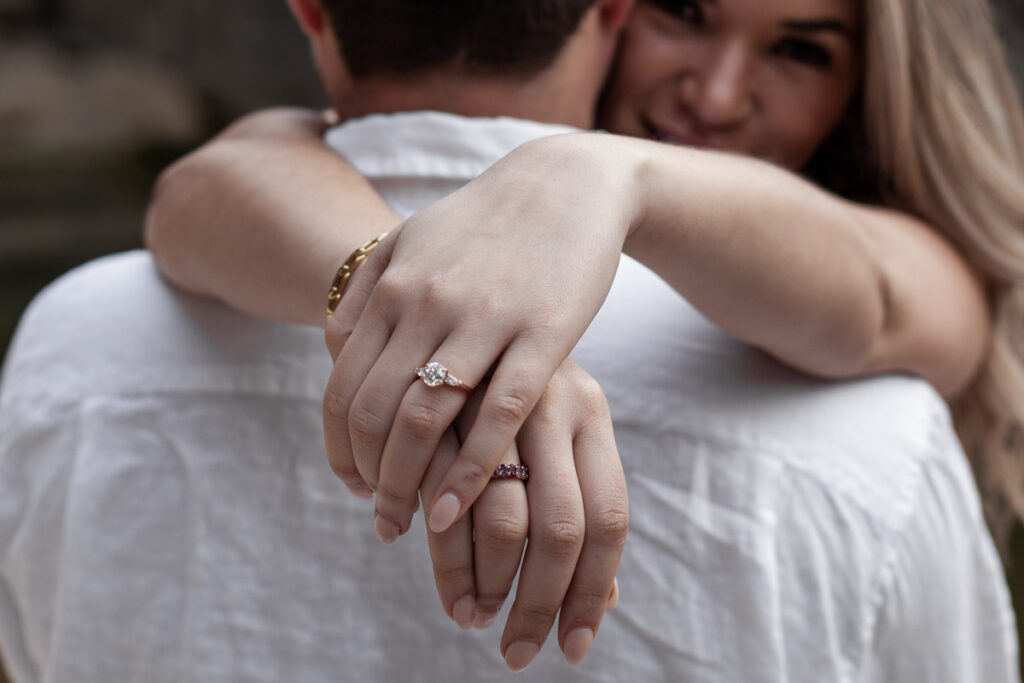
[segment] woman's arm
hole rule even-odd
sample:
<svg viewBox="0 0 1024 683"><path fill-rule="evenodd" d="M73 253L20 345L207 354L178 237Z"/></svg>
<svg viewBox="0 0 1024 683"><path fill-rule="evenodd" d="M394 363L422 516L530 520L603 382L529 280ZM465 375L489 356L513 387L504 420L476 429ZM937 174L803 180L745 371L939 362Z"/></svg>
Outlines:
<svg viewBox="0 0 1024 683"><path fill-rule="evenodd" d="M556 225L582 239L609 240L656 272L713 321L740 339L765 350L794 367L819 376L841 378L887 371L907 371L925 378L947 396L965 388L986 353L989 323L983 289L959 254L934 231L917 220L894 211L847 202L780 168L748 158L608 135L582 134L545 138L520 147L470 187L455 208L478 217L486 213L513 215L517 224ZM516 190L501 197L494 190L503 184ZM457 218L443 213L431 218L438 223Z"/></svg>
<svg viewBox="0 0 1024 683"><path fill-rule="evenodd" d="M158 179L146 221L145 240L163 274L181 288L198 294L216 297L245 312L268 319L322 326L326 323L326 295L337 268L357 246L395 226L400 221L366 181L321 141L327 122L317 113L296 109L275 109L251 115L232 125L211 142L171 166Z"/></svg>
<svg viewBox="0 0 1024 683"><path fill-rule="evenodd" d="M414 357L428 357L447 343L465 351L459 377L472 386L494 371L488 394L459 457L440 489L447 513L431 519L439 532L469 508L551 378L603 303L623 249L650 267L724 329L802 370L833 378L890 370L914 371L950 396L968 383L987 346L987 313L981 288L956 253L930 230L907 216L843 201L782 170L745 158L599 134L579 134L542 139L523 146L463 189L418 213L382 244L357 273L335 319L361 320L365 308L378 331L351 337L329 389L334 408L347 416L358 393L399 406L408 378L391 386L362 386L391 332L402 338L386 342ZM203 151L212 170L191 180L167 176L178 184L176 229L190 230L179 251L154 229L151 242L172 279L264 316L322 324L321 300L335 268L356 245L387 227L387 211L368 189L366 198L327 191L335 181L358 187L359 182L312 133L281 144L239 134ZM435 443L448 424L421 425L400 412L377 417L381 425L418 425L419 441ZM414 501L395 500L392 520L401 520ZM363 442L384 443L389 434L362 434ZM398 489L415 491L420 482L398 482ZM410 460L430 459L427 452L406 454ZM380 451L362 455L367 461L381 461ZM212 190L218 185L235 186L227 195ZM408 434L398 433L397 442L417 442ZM197 195L182 190L191 181Z"/></svg>
<svg viewBox="0 0 1024 683"><path fill-rule="evenodd" d="M504 181L537 202L532 214L548 221L562 211L590 202L603 204L627 235L620 237L625 251L653 269L721 327L801 370L832 378L895 370L921 375L948 396L964 387L985 355L988 321L982 290L960 257L935 232L904 214L847 203L784 171L753 160L611 136L589 135L551 137L524 146L492 171L491 188ZM182 289L222 299L241 310L266 318L323 326L325 293L338 266L356 246L396 225L400 220L362 177L322 143L325 118L306 110L276 109L248 116L164 172L157 183L146 224L146 240L164 274Z"/></svg>
<svg viewBox="0 0 1024 683"><path fill-rule="evenodd" d="M632 197L633 220L622 249L658 273L708 317L739 338L768 351L786 363L816 375L841 378L887 371L905 371L923 377L948 397L965 388L987 352L989 317L982 287L959 254L932 229L906 214L844 201L779 168L746 158L677 148L626 138L600 139L591 135L550 140L551 146L567 150L586 164L617 159L622 175L620 194Z"/></svg>
<svg viewBox="0 0 1024 683"><path fill-rule="evenodd" d="M325 123L316 113L299 110L274 110L247 117L163 174L153 198L146 226L146 240L165 275L184 290L215 297L262 318L324 326L327 289L339 265L355 247L399 222L369 185L321 142ZM502 652L511 668L520 669L532 658L530 643L543 643L559 611L559 642L569 661L577 665L586 655L606 608L614 608L616 568L622 553L628 520L625 485L604 397L595 381L566 359L546 389L534 417L524 427L519 453L543 479L528 500L530 543L503 638ZM520 482L498 482L482 498L472 517L440 534L429 533L438 589L449 615L464 625L485 625L495 618L519 566L528 518L497 498L523 492ZM424 490L443 477L445 466L456 454L443 447L432 455ZM332 327L351 327L354 322L338 314ZM325 425L325 433L347 420ZM358 270L353 284L369 269Z"/></svg>
<svg viewBox="0 0 1024 683"><path fill-rule="evenodd" d="M433 442L446 421L426 424L402 400L408 382L369 373L394 348L413 356L437 354L459 360L459 378L472 385L493 374L476 422L428 510L432 530L440 531L462 516L486 484L486 478L523 423L555 369L573 347L603 303L623 250L645 263L725 330L798 368L825 377L848 377L890 370L916 372L949 396L965 386L986 351L988 320L982 289L956 253L919 221L889 211L852 205L776 167L745 158L599 134L578 134L541 139L522 146L465 187L414 215L376 251L339 307L339 317L375 321L348 340L327 390L343 414L361 412L356 396L386 397L386 404L400 407L378 421L392 428L372 435L374 444L392 438L398 443ZM392 470L389 488L409 488L402 471ZM412 502L396 499L388 512L396 517ZM423 461L430 455L405 449L405 461ZM367 422L358 436L369 444Z"/></svg>

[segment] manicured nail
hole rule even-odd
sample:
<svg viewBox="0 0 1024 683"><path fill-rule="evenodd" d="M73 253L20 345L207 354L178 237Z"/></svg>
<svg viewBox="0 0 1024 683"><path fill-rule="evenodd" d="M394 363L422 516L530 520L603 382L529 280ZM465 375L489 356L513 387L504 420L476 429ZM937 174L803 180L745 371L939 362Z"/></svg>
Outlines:
<svg viewBox="0 0 1024 683"><path fill-rule="evenodd" d="M462 630L467 630L473 626L476 609L475 604L475 598L471 595L465 595L453 604L453 618Z"/></svg>
<svg viewBox="0 0 1024 683"><path fill-rule="evenodd" d="M535 657L540 650L540 645L530 642L518 641L510 645L505 656L506 663L509 669L514 672L519 672L526 668Z"/></svg>
<svg viewBox="0 0 1024 683"><path fill-rule="evenodd" d="M577 666L583 662L590 650L595 637L593 631L589 628L578 628L567 635L564 641L563 652L568 663L573 666Z"/></svg>
<svg viewBox="0 0 1024 683"><path fill-rule="evenodd" d="M431 512L429 523L430 529L436 533L441 533L450 527L457 517L461 508L460 500L452 493L445 493L435 504Z"/></svg>
<svg viewBox="0 0 1024 683"><path fill-rule="evenodd" d="M400 534L400 528L394 523L381 517L378 513L375 513L374 524L374 528L377 535L380 540L387 544L393 543Z"/></svg>
<svg viewBox="0 0 1024 683"><path fill-rule="evenodd" d="M473 627L477 629L486 629L494 622L497 616L497 612L480 612L478 611L475 616Z"/></svg>

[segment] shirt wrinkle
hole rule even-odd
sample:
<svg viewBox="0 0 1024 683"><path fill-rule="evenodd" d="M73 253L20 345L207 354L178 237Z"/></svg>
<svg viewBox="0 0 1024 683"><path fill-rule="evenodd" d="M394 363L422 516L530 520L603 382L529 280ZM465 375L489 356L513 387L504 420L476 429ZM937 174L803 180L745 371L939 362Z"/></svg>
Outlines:
<svg viewBox="0 0 1024 683"><path fill-rule="evenodd" d="M422 521L392 546L382 547L372 532L373 503L353 498L332 474L323 454L322 391L332 367L319 330L262 322L167 286L145 251L99 259L66 275L39 295L23 318L0 376L0 490L43 492L54 471L70 477L69 491L0 507L0 576L17 609L0 600L0 643L8 660L35 663L12 671L17 683L141 680L157 683L197 680L318 683L341 680L645 681L701 683L821 683L857 680L869 665L900 683L1010 683L1018 680L1012 612L972 483L940 397L920 380L893 375L850 382L820 382L791 370L723 333L645 266L624 255L606 301L571 355L605 389L629 489L631 529L618 574L622 600L605 618L593 651L581 668L568 668L552 637L529 669L516 676L501 669L500 630L460 632L438 605ZM397 213L406 217L463 184L522 143L573 128L503 118L469 119L439 112L408 112L353 120L327 131L326 142L372 182ZM910 572L923 550L901 541L924 510L943 509L949 523L923 527L928 543L958 543L970 551L933 570L946 580L967 576L961 595L930 595ZM930 659L915 670L880 634L882 618L929 642ZM940 631L888 594L892 585L906 586L942 615ZM966 676L932 674L984 649L984 663ZM941 468L950 484L928 487L921 480ZM68 417L90 407L86 435ZM967 596L980 606L966 614L957 600Z"/></svg>

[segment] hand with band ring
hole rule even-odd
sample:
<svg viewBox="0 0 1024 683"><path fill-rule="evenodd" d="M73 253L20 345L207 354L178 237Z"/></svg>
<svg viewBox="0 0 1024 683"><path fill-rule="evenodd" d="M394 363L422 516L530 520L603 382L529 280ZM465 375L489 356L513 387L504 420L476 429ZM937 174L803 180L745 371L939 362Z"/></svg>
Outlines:
<svg viewBox="0 0 1024 683"><path fill-rule="evenodd" d="M448 613L462 628L485 628L493 622L513 584L522 558L518 588L501 641L501 650L510 669L517 671L525 668L541 648L559 613L558 642L570 664L580 664L591 647L605 611L612 607L617 591L615 575L627 535L628 511L625 482L603 393L591 377L569 359L558 370L489 484L468 513L443 532L427 531L438 591ZM456 457L459 446L454 432L447 431L425 475L421 496L429 501ZM484 395L475 391L455 425L462 436L472 424ZM521 553L529 537L525 558Z"/></svg>
<svg viewBox="0 0 1024 683"><path fill-rule="evenodd" d="M465 513L488 484L492 474L554 374L600 308L614 278L629 223L623 208L598 196L584 205L567 209L573 216L563 229L551 230L548 222L531 219L530 211L548 215L557 199L549 193L514 198L511 214L496 222L487 192L476 193L476 181L421 211L390 232L356 271L325 333L336 362L325 393L325 436L328 458L337 473L357 494L376 493L376 530L382 541L391 542L407 530L418 506L417 491L442 435L462 410L468 393L459 389L490 380L479 414L434 499L425 502L424 509L433 530L442 531ZM425 381L428 364L437 364L458 383ZM506 226L518 213L525 219L514 231Z"/></svg>
<svg viewBox="0 0 1024 683"><path fill-rule="evenodd" d="M449 616L464 628L490 626L509 593L522 560L517 594L500 644L509 667L520 671L533 659L560 613L559 643L569 662L578 665L588 653L606 609L613 607L618 595L615 574L624 546L629 521L625 481L603 392L593 379L568 358L559 367L513 443L501 459L503 463L489 473L489 483L469 511L442 532L427 531L438 592ZM453 426L442 435L423 478L420 494L425 503L435 498L440 484L458 457L459 439L469 433L488 387L486 381L474 391L444 365L433 360L410 372L414 387L460 397L466 403ZM374 490L364 483L363 472L372 473L373 464L360 466L331 459L332 468L356 494L372 496ZM334 316L328 345L336 359L351 333L351 321L343 315ZM343 438L343 423L329 410L330 386L325 401L325 434ZM392 541L396 536L375 512L375 527L383 540ZM525 558L521 555L528 535L530 542ZM529 489L518 482L529 479Z"/></svg>

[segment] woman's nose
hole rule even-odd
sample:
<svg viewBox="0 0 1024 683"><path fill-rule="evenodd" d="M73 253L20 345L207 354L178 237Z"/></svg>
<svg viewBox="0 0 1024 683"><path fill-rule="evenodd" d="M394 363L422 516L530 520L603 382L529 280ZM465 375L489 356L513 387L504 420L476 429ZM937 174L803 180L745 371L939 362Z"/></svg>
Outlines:
<svg viewBox="0 0 1024 683"><path fill-rule="evenodd" d="M715 53L709 54L706 62L683 79L681 93L684 103L693 115L697 117L701 125L708 128L717 128L733 126L743 121L753 110L753 96L750 80L751 60L748 48L740 43L725 45Z"/></svg>

